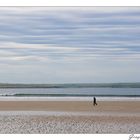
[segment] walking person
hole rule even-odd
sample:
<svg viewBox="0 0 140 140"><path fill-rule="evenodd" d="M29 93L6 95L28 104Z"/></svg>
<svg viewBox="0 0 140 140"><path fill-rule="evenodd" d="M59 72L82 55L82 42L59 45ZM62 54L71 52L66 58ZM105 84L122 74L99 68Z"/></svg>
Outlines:
<svg viewBox="0 0 140 140"><path fill-rule="evenodd" d="M93 97L93 104L94 106L97 105L96 99L97 98Z"/></svg>

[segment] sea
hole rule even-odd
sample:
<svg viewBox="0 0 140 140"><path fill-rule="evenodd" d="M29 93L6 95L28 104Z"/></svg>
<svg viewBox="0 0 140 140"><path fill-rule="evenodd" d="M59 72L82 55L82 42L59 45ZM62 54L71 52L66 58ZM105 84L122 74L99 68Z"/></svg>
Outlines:
<svg viewBox="0 0 140 140"><path fill-rule="evenodd" d="M93 96L100 97L140 97L140 88L121 88L103 87L69 87L65 88L61 87L59 88L0 88L0 96L3 97L95 97Z"/></svg>

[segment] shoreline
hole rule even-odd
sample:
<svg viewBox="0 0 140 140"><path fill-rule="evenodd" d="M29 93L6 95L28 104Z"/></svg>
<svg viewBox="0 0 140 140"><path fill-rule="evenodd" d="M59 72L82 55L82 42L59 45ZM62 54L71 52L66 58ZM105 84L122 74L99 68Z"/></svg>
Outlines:
<svg viewBox="0 0 140 140"><path fill-rule="evenodd" d="M0 96L0 101L93 101L93 97L33 97L35 96L31 97L20 97L4 96ZM140 101L140 97L98 97L94 96L97 98L97 101Z"/></svg>

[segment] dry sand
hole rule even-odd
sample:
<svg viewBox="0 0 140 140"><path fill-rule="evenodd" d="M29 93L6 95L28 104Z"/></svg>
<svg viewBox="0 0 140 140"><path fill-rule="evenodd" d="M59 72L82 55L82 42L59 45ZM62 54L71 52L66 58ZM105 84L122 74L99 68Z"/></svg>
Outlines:
<svg viewBox="0 0 140 140"><path fill-rule="evenodd" d="M97 106L93 106L91 101L87 101L0 101L0 133L57 133L140 133L140 101L100 101ZM43 111L45 113L40 113ZM16 112L15 114L12 112ZM17 112L23 112L22 113Z"/></svg>

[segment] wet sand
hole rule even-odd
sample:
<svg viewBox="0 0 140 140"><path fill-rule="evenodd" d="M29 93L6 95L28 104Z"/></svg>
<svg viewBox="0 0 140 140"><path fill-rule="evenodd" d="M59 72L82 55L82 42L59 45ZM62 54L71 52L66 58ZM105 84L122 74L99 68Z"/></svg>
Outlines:
<svg viewBox="0 0 140 140"><path fill-rule="evenodd" d="M99 101L97 106L93 106L93 105L92 101L0 101L0 111L4 110L4 111L8 110L6 111L14 110L14 111L18 110L22 111L23 110L40 111L72 111L77 112L82 111L91 112L95 111L93 112L115 112L122 113L120 112L136 113L140 112L140 101Z"/></svg>

